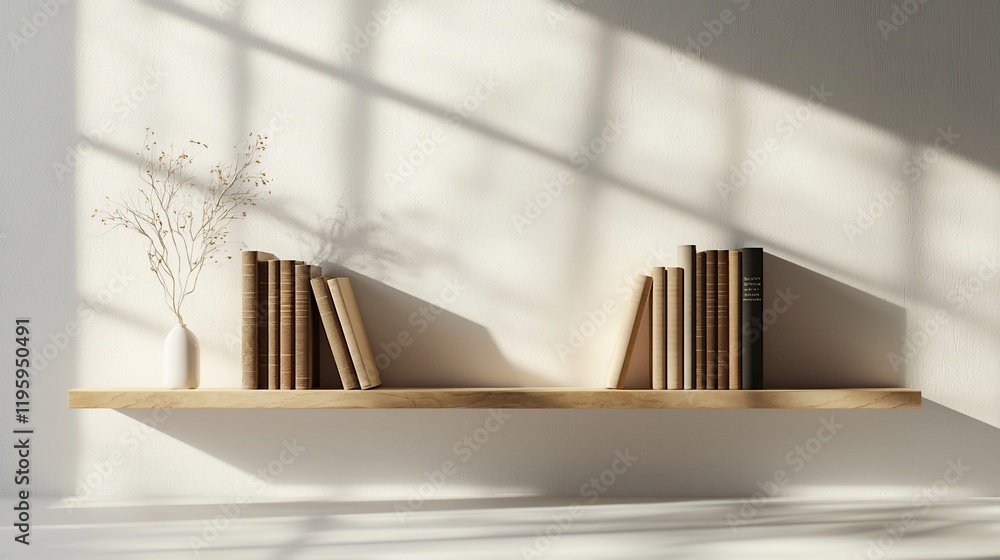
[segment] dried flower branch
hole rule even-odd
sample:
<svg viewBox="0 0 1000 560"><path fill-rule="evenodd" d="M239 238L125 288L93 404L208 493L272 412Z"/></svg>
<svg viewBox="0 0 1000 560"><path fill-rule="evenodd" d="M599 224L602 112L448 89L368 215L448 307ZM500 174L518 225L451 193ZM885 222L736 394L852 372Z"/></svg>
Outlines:
<svg viewBox="0 0 1000 560"><path fill-rule="evenodd" d="M181 325L185 323L181 312L186 297L194 292L206 261L217 262L222 255L221 251L228 239L232 222L247 217L246 206L255 206L268 191L269 180L260 167L262 154L266 151L266 137L249 135L246 149L239 153L232 164L211 166L207 186L200 189L194 185L187 168L194 160L194 151L200 152L209 146L191 139L179 154L175 154L173 146L161 151L153 133L148 129L143 148L137 154L140 158L139 174L142 184L119 201L107 197L105 210L95 209L92 216L113 229L121 227L143 236L149 243L147 254L149 267L163 288L165 301Z"/></svg>

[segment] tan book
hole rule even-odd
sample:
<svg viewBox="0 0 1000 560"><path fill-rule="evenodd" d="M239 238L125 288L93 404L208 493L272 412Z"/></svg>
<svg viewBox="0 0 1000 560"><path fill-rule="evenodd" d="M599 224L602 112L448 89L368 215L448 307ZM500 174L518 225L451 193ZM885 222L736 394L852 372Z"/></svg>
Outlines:
<svg viewBox="0 0 1000 560"><path fill-rule="evenodd" d="M361 387L352 362L339 318L332 298L328 279L320 277L311 280L311 284L325 333L331 349L338 372L343 385L344 389L357 389Z"/></svg>
<svg viewBox="0 0 1000 560"><path fill-rule="evenodd" d="M667 342L666 321L667 309L666 290L667 284L666 269L662 267L653 267L652 271L651 333L652 331L651 352L652 390L662 390L667 388Z"/></svg>
<svg viewBox="0 0 1000 560"><path fill-rule="evenodd" d="M717 265L718 251L709 249L706 253L706 282L705 291L706 313L706 331L705 340L706 348L705 352L706 360L706 389L711 390L717 389L718 385L717 352L718 348L717 341L718 337L717 304L717 291L718 269Z"/></svg>
<svg viewBox="0 0 1000 560"><path fill-rule="evenodd" d="M683 389L695 389L696 350L695 346L696 314L695 306L696 272L696 249L694 245L679 245L678 250L678 266L684 270L683 319L683 343L682 347L684 352L683 361Z"/></svg>
<svg viewBox="0 0 1000 560"><path fill-rule="evenodd" d="M623 389L634 352L636 344L640 334L642 319L649 310L650 295L652 290L652 277L641 275L636 278L629 300L625 306L622 326L614 354L612 358L606 387L610 389Z"/></svg>
<svg viewBox="0 0 1000 560"><path fill-rule="evenodd" d="M704 251L696 254L695 269L696 267L695 307L695 389L702 390L706 388L706 347L705 343L706 329L706 301L705 297L706 287L706 254Z"/></svg>
<svg viewBox="0 0 1000 560"><path fill-rule="evenodd" d="M241 253L241 299L242 307L241 338L242 390L258 389L258 329L259 325L257 303L258 305L257 251L245 250Z"/></svg>
<svg viewBox="0 0 1000 560"><path fill-rule="evenodd" d="M280 260L269 260L268 265L268 383L267 388L273 390L280 388Z"/></svg>
<svg viewBox="0 0 1000 560"><path fill-rule="evenodd" d="M312 330L311 318L310 285L310 266L305 264L296 264L294 268L295 277L294 312L294 327L295 331L294 344L294 366L295 370L294 385L295 390L304 390L312 388L312 377L310 369L310 334Z"/></svg>
<svg viewBox="0 0 1000 560"><path fill-rule="evenodd" d="M295 365L295 320L294 311L295 281L294 274L295 260L280 260L279 310L280 348L279 356L280 390L290 390L294 388Z"/></svg>
<svg viewBox="0 0 1000 560"><path fill-rule="evenodd" d="M729 361L728 357L729 345L729 299L728 250L720 250L718 253L717 272L717 379L718 389L729 389Z"/></svg>
<svg viewBox="0 0 1000 560"><path fill-rule="evenodd" d="M742 277L742 253L737 250L731 250L728 255L729 261L729 288L728 292L729 302L729 390L741 389L741 378L742 354L741 350L742 336L741 332L742 318L742 293L741 289Z"/></svg>
<svg viewBox="0 0 1000 560"><path fill-rule="evenodd" d="M317 303L315 296L309 298L310 304L310 322L311 328L309 332L309 369L310 373L311 389L319 388L320 364L318 357L322 332L322 326ZM322 277L322 267L318 265L310 265L309 275L310 284L313 279ZM311 284L309 289L312 294Z"/></svg>
<svg viewBox="0 0 1000 560"><path fill-rule="evenodd" d="M667 281L666 296L666 339L667 343L666 352L667 361L666 390L680 390L684 388L684 365L685 361L684 334L684 298L685 278L684 269L679 267L671 267L666 270Z"/></svg>
<svg viewBox="0 0 1000 560"><path fill-rule="evenodd" d="M352 288L348 278L335 278L328 281L330 290L345 337L350 355L362 390L376 387L381 384L380 377L368 339L359 308Z"/></svg>

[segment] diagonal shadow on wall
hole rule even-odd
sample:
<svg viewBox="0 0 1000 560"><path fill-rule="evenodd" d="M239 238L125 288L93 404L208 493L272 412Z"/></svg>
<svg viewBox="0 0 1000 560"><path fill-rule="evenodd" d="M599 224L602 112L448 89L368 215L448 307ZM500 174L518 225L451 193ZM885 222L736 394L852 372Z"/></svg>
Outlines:
<svg viewBox="0 0 1000 560"><path fill-rule="evenodd" d="M906 314L903 308L769 253L765 253L764 264L765 268L764 357L764 388L901 387L906 383L904 368L894 368L888 357L892 353L900 354L901 342L906 334Z"/></svg>
<svg viewBox="0 0 1000 560"><path fill-rule="evenodd" d="M962 137L949 149L996 171L1000 169L995 133L1000 122L1000 107L993 98L998 85L996 72L971 70L993 68L1000 55L994 24L1000 20L1000 4L990 2L946 3L918 3L917 11L901 16L892 8L899 2L835 1L804 2L735 0L665 2L642 0L634 2L583 2L578 8L607 24L645 36L672 49L675 56L689 57L802 97L808 96L812 87L827 86L834 94L826 104L831 108L916 142L930 142L939 136L939 128L951 127ZM899 91L903 83L906 96L891 94ZM674 64L666 54L663 64Z"/></svg>

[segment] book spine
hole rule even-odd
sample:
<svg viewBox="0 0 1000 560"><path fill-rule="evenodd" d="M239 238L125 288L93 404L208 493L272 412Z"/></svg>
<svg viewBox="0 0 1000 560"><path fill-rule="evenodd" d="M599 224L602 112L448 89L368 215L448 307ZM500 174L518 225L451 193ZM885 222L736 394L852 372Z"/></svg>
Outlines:
<svg viewBox="0 0 1000 560"><path fill-rule="evenodd" d="M718 388L717 349L718 328L717 313L717 288L718 270L717 263L718 251L709 249L706 253L706 291L705 295L706 307L706 334L705 338L706 346L706 389L714 390Z"/></svg>
<svg viewBox="0 0 1000 560"><path fill-rule="evenodd" d="M257 293L258 286L257 275L257 251L244 250L241 254L241 278L242 312L241 336L242 390L258 389L258 351L257 344L258 340Z"/></svg>
<svg viewBox="0 0 1000 560"><path fill-rule="evenodd" d="M742 343L741 385L743 389L763 389L763 338L764 334L758 325L763 325L763 303L764 285L763 252L762 248L744 248L742 260Z"/></svg>
<svg viewBox="0 0 1000 560"><path fill-rule="evenodd" d="M280 389L280 265L280 261L271 259L268 263L268 389Z"/></svg>
<svg viewBox="0 0 1000 560"><path fill-rule="evenodd" d="M684 388L684 367L685 361L684 334L684 297L685 281L684 268L670 267L667 271L667 363L667 390L679 390Z"/></svg>
<svg viewBox="0 0 1000 560"><path fill-rule="evenodd" d="M341 287L336 278L330 278L327 282L336 313L339 321L353 369L359 380L359 388L363 389L368 382L368 378L355 335L347 310L346 303L341 290Z"/></svg>
<svg viewBox="0 0 1000 560"><path fill-rule="evenodd" d="M695 266L696 270L695 275L696 284L695 289L695 389L703 391L706 387L706 301L705 295L706 289L706 252L698 252L696 256Z"/></svg>
<svg viewBox="0 0 1000 560"><path fill-rule="evenodd" d="M610 389L623 389L638 338L640 334L642 319L647 309L652 289L652 277L641 275L635 279L632 291L624 309L623 323L612 359L606 386Z"/></svg>
<svg viewBox="0 0 1000 560"><path fill-rule="evenodd" d="M349 278L338 278L336 280L340 287L341 294L344 300L347 312L364 368L366 379L362 379L359 372L359 379L362 389L374 388L381 384L380 375L373 352L371 348L361 313Z"/></svg>
<svg viewBox="0 0 1000 560"><path fill-rule="evenodd" d="M256 313L257 319L257 366L258 376L257 385L258 389L268 389L268 358L269 354L268 347L269 343L268 334L268 263L263 254L258 253L258 259L255 265L256 269L257 291Z"/></svg>
<svg viewBox="0 0 1000 560"><path fill-rule="evenodd" d="M317 301L315 296L309 298L310 313L309 348L309 369L310 383L309 388L314 389L319 388L319 344L322 328ZM312 280L322 276L322 267L318 265L310 265L309 270L309 292L312 293L312 289L311 284Z"/></svg>
<svg viewBox="0 0 1000 560"><path fill-rule="evenodd" d="M696 249L694 245L680 245L678 249L678 266L684 270L683 314L683 339L682 346L684 354L683 359L683 389L695 389L696 350L695 331L696 327L695 304L696 275L695 266L695 259Z"/></svg>
<svg viewBox="0 0 1000 560"><path fill-rule="evenodd" d="M728 290L729 286L728 271L728 250L720 250L718 254L717 269L717 311L716 315L717 321L717 389L729 389L729 358L728 354L729 348L729 299Z"/></svg>
<svg viewBox="0 0 1000 560"><path fill-rule="evenodd" d="M310 361L310 350L309 345L311 328L310 281L310 265L296 264L294 268L294 316L295 320L294 327L295 331L294 342L294 389L299 390L306 390L311 388Z"/></svg>
<svg viewBox="0 0 1000 560"><path fill-rule="evenodd" d="M328 279L320 277L311 280L311 285L315 296L321 319L334 359L343 388L348 390L360 388L360 384L352 363L341 323L333 301Z"/></svg>
<svg viewBox="0 0 1000 560"><path fill-rule="evenodd" d="M667 310L666 291L667 286L666 269L662 267L652 267L652 300L651 307L652 311L651 324L652 337L651 346L652 390L662 390L667 388L667 350L666 346L667 342L666 321Z"/></svg>
<svg viewBox="0 0 1000 560"><path fill-rule="evenodd" d="M294 388L295 363L295 327L294 304L295 286L294 271L295 261L289 260L280 260L279 316L280 324L279 367L280 390L290 390Z"/></svg>
<svg viewBox="0 0 1000 560"><path fill-rule="evenodd" d="M729 301L729 389L733 390L742 388L741 369L742 371L741 335L740 330L742 322L741 286L742 278L742 256L740 251L732 250L729 254L729 289L728 293Z"/></svg>

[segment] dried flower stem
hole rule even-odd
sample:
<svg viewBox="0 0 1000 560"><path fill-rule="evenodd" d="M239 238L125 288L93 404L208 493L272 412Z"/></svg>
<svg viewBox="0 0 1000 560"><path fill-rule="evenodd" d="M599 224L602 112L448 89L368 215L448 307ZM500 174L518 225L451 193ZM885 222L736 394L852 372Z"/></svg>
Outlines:
<svg viewBox="0 0 1000 560"><path fill-rule="evenodd" d="M180 154L175 156L173 147L160 151L153 132L148 129L143 148L138 154L141 158L139 173L142 185L119 202L106 197L106 209L95 209L93 216L113 229L122 227L142 235L148 242L147 257L150 268L163 288L165 301L180 324L185 324L181 311L186 297L194 292L206 261L218 262L220 251L227 241L231 223L247 216L242 206L254 206L267 192L268 179L265 172L259 170L261 154L266 150L266 137L250 135L246 149L238 155L234 163L226 166L215 165L210 168L208 185L201 191L192 184L193 178L187 172L187 167L194 159L190 149L204 150L208 146L191 139Z"/></svg>

